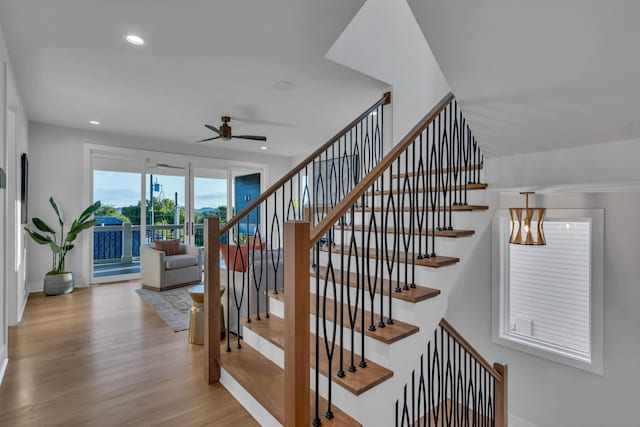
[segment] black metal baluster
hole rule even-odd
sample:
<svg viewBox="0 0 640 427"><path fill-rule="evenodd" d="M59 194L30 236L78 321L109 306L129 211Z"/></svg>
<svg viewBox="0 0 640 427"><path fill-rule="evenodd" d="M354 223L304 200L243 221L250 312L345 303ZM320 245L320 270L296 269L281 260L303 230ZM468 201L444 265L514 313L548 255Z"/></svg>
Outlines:
<svg viewBox="0 0 640 427"><path fill-rule="evenodd" d="M358 305L358 299L360 284L360 271L358 261L357 262L358 252L355 236L355 227L351 226L351 235L347 261L347 276L351 278L351 263L353 258L355 257L356 278L356 288L355 292L356 296L355 301L355 305L352 306L351 301L351 292L347 292L347 304L349 320L350 332L351 356L350 365L348 369L349 372L356 372L355 361L355 323L357 319ZM355 206L351 206L351 225L355 224Z"/></svg>
<svg viewBox="0 0 640 427"><path fill-rule="evenodd" d="M366 275L365 271L365 262L367 265L370 254L368 252L368 248L365 247L365 241L364 232L361 233L362 261L362 280L360 296L361 300L361 358L359 364L360 368L364 368L368 365L365 360L365 324L366 320L365 299L365 279ZM361 223L364 228L365 222L365 194L363 193L361 197L362 208L361 213Z"/></svg>
<svg viewBox="0 0 640 427"><path fill-rule="evenodd" d="M327 380L328 384L327 401L327 411L325 416L328 420L334 417L332 410L332 377L333 357L335 349L335 339L337 331L337 325L335 321L337 313L336 297L337 293L334 268L333 269L332 245L329 245L328 262L326 269L327 269L322 296L323 300L323 332L325 348L328 364L328 369ZM333 303L333 329L330 342L327 332L327 299L328 287L330 277L331 279L334 305ZM317 291L316 296L316 300L320 299L320 295ZM316 373L319 369L319 365L316 361ZM316 359L320 349L316 348ZM316 319L320 311L316 311ZM319 332L316 328L316 338Z"/></svg>
<svg viewBox="0 0 640 427"><path fill-rule="evenodd" d="M249 232L250 223L249 222L251 215L251 213L245 217L245 227L246 235L244 244L246 251L246 255L247 259L245 262L245 255L241 250L236 252L240 252L242 264L243 285L246 277L247 289L247 323L251 323L251 312L250 289L251 284L250 282L249 269L248 267L250 262L249 255L249 243L250 239ZM243 244L239 236L237 248L241 249L242 244ZM243 287L243 294L244 292L244 285Z"/></svg>
<svg viewBox="0 0 640 427"><path fill-rule="evenodd" d="M427 344L427 378L429 382L429 387L427 390L427 405L425 411L426 416L427 420L427 426L431 427L431 421L433 409L432 407L433 401L433 391L432 368L432 363L431 340Z"/></svg>
<svg viewBox="0 0 640 427"><path fill-rule="evenodd" d="M388 238L388 231L384 222L384 173L379 177L380 187L380 217L382 233L383 237L380 243L380 254L382 257L386 249L386 242ZM378 327L383 328L386 326L384 320L384 285L385 287L384 278L384 258L380 265L379 275L380 279L380 320L378 323Z"/></svg>
<svg viewBox="0 0 640 427"><path fill-rule="evenodd" d="M401 191L400 182L399 178L396 183L396 193L398 196L398 205L396 210L395 215L398 216L397 227L394 231L399 234L403 236L404 220L404 207L401 203L400 197ZM402 290L400 286L401 280L400 281L401 267L400 251L401 243L402 239L398 238L397 241L397 248L396 281L396 285L395 292L401 292ZM397 158L396 164L397 170L400 177L401 165L400 157ZM405 180L406 178L406 170L405 172Z"/></svg>
<svg viewBox="0 0 640 427"><path fill-rule="evenodd" d="M230 320L231 308L230 301L231 289L227 289L226 296L227 294L227 321L226 326L227 324L226 343L227 341L226 351L229 352L231 351L230 342ZM226 234L227 238L226 240L227 244L226 250L227 254L226 260L230 260L230 245L232 233L230 229ZM227 287L229 288L232 283L230 274L230 265L226 265L227 279ZM234 291L235 294L235 288Z"/></svg>
<svg viewBox="0 0 640 427"><path fill-rule="evenodd" d="M320 289L320 274L316 274L315 299L315 331L314 329L315 337L315 343L314 341L315 349L315 402L313 426L321 426L321 421L319 415L319 398L320 394L319 375L319 352L320 348L319 339L319 324L320 312L319 307L320 295L319 291ZM320 266L320 244L319 241L316 245L316 265Z"/></svg>
<svg viewBox="0 0 640 427"><path fill-rule="evenodd" d="M369 260L366 265L367 267L366 274L371 307L371 316L369 328L369 331L376 331L375 320L375 299L378 283L378 277L379 255L378 228L377 224L375 202L376 194L374 185L370 187L371 193L371 211L369 221L367 237L367 245L364 253L368 254ZM372 273L370 264L371 262L370 256L372 248L371 245L371 239L372 233L375 239L374 264L375 266Z"/></svg>
<svg viewBox="0 0 640 427"><path fill-rule="evenodd" d="M415 425L416 420L415 411L416 406L415 403L415 370L412 370L411 379L411 426Z"/></svg>

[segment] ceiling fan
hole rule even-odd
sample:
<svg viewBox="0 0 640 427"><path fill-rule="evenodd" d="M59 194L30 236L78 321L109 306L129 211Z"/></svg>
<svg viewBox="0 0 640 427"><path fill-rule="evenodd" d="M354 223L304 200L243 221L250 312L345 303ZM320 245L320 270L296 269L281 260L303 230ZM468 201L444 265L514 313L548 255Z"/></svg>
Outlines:
<svg viewBox="0 0 640 427"><path fill-rule="evenodd" d="M232 135L232 129L229 125L231 118L228 116L222 116L221 119L222 123L219 129L213 126L206 124L204 126L218 134L217 136L197 141L196 142L200 143L220 139L227 141L233 139L241 139L259 141L266 141L266 136L246 135Z"/></svg>

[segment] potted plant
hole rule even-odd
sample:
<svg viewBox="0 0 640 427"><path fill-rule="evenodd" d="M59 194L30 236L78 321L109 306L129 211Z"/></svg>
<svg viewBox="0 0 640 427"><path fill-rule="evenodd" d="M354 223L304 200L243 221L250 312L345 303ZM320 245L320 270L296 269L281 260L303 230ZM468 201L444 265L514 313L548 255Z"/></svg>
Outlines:
<svg viewBox="0 0 640 427"><path fill-rule="evenodd" d="M65 270L65 261L67 253L74 247L73 243L79 233L86 229L93 227L97 222L90 217L101 207L100 201L96 202L85 209L79 217L73 221L66 235L65 234L65 225L62 219L57 205L53 197L49 197L49 201L58 218L61 233L57 234L55 230L39 218L33 218L32 221L38 231L35 231L25 227L26 231L36 243L49 246L53 254L52 270L47 273L44 278L44 293L49 296L69 293L73 291L74 287L73 273ZM39 231L47 234L42 234L38 232Z"/></svg>

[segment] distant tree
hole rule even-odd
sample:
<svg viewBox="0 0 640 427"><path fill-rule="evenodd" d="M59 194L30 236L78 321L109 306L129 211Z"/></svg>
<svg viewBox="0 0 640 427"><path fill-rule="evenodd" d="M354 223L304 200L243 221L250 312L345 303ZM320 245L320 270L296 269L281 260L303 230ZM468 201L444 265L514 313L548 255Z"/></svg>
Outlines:
<svg viewBox="0 0 640 427"><path fill-rule="evenodd" d="M227 207L225 206L219 206L218 209L218 216L220 220L220 222L226 222L227 218Z"/></svg>
<svg viewBox="0 0 640 427"><path fill-rule="evenodd" d="M121 212L123 216L129 218L130 222L137 225L141 224L140 217L140 202L139 202L135 205L133 205L121 208Z"/></svg>
<svg viewBox="0 0 640 427"><path fill-rule="evenodd" d="M129 222L129 218L119 212L115 207L107 205L103 205L95 212L94 216L99 217L111 217L119 219L124 222Z"/></svg>

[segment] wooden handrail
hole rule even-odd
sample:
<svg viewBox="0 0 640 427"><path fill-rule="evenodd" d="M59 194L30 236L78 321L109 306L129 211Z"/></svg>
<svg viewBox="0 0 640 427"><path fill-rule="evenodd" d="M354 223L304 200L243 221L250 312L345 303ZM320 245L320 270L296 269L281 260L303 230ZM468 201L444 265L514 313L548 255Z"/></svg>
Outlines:
<svg viewBox="0 0 640 427"><path fill-rule="evenodd" d="M248 205L239 213L230 219L220 230L220 235L224 235L244 217L250 212L256 208L269 197L283 186L287 182L309 164L317 157L343 136L358 123L368 115L382 105L388 105L391 100L391 92L385 92L383 97L360 115L307 157L287 174L272 185L256 199Z"/></svg>
<svg viewBox="0 0 640 427"><path fill-rule="evenodd" d="M501 382L503 379L502 375L488 362L480 355L477 351L444 317L440 322L440 326L463 348L486 370L492 375L497 382Z"/></svg>
<svg viewBox="0 0 640 427"><path fill-rule="evenodd" d="M450 92L381 160L365 177L358 182L354 187L311 231L309 249L324 236L327 232L357 201L386 170L415 140L435 119L447 106L454 99L454 95Z"/></svg>

